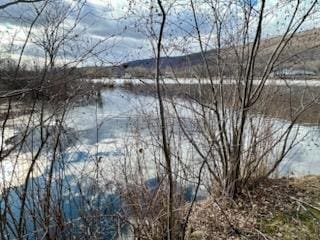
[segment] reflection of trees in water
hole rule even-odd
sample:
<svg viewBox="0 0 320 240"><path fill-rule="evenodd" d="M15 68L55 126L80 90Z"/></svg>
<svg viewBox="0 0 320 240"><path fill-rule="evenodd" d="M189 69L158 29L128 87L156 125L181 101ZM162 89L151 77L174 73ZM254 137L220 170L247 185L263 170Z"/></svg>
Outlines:
<svg viewBox="0 0 320 240"><path fill-rule="evenodd" d="M99 89L97 92L96 96L96 100L99 108L103 108L103 99L101 94L101 90Z"/></svg>
<svg viewBox="0 0 320 240"><path fill-rule="evenodd" d="M116 193L111 193L109 188L102 187L98 187L92 178L83 178L79 179L76 175L66 175L64 178L54 182L52 186L52 201L58 208L51 210L51 216L53 224L48 229L51 234L58 235L64 239L79 238L84 238L88 239L93 235L102 239L113 239L118 233L125 234L127 227L126 223L119 224L121 220L118 216L127 216L126 210L123 207L121 196ZM42 211L44 206L41 198L34 198L34 192L40 196L45 194L45 190L42 186L46 185L46 174L33 179L29 183L28 193L26 193L28 205L27 208L31 210L26 212L24 217L26 222L24 237L28 237L28 239L41 239L45 232L40 223L33 220L42 218ZM15 191L10 191L6 198L11 205L12 211L6 211L6 202L0 203L0 209L2 216L12 223L18 221L21 207L20 202L20 194L23 190L23 186L15 187ZM9 232L7 236L9 240L15 237L15 232ZM57 172L61 171L61 166L56 168ZM64 196L59 196L63 190Z"/></svg>
<svg viewBox="0 0 320 240"><path fill-rule="evenodd" d="M139 18L142 22L147 19L146 29L150 36L151 43L157 43L156 63L157 97L159 107L150 118L143 113L144 125L129 136L122 135L124 143L121 147L125 154L112 155L100 152L103 141L127 121L118 119L100 124L100 108L108 108L110 102L104 102L101 90L85 81L79 83L70 70L85 61L87 56L99 57L93 49L105 40L92 41L93 48L88 47L90 40L80 43L85 30L76 28L82 19L82 11L87 1L71 1L55 0L36 3L28 5L37 16L29 27L19 60L14 68L12 77L14 88L18 88L17 72L22 73L21 62L25 46L31 42L36 45L45 57L43 66L39 68L39 77L32 76L32 85L26 84L17 91L1 94L1 98L9 99L1 129L2 136L9 130L8 119L14 107L11 103L14 99L24 100L24 94L32 94L30 102L31 109L20 131L18 123L14 126L20 133L0 144L0 165L4 159L12 159L15 165L21 164L21 153L30 152L30 166L18 187L11 182L2 188L0 202L0 239L20 239L28 237L38 239L78 238L105 239L120 237L123 227L130 223L135 237L143 239L173 239L187 228L190 214L199 189L205 185L208 191L234 199L253 181L271 175L295 143L290 140L295 137L294 125L297 120L290 101L290 123L283 130L288 129L284 135L276 134L271 125L266 125L264 113L257 119L250 114L256 105L271 108L269 95L264 98L267 80L282 52L306 18L293 12L285 32L279 39L279 44L272 49L269 62L264 62L260 81L254 82L262 46L261 39L265 34L263 24L267 15L264 8L266 1L256 6L255 1L243 1L240 5L231 0L225 12L228 1L202 1L209 6L199 8L198 1L185 2L183 7L190 10L192 30L186 35L199 43L200 51L198 65L186 70L199 77L199 86L192 89L185 101L191 103L187 106L192 116L192 122L179 111L181 104L177 101L171 101L168 88L162 81L164 75L160 56L178 52L166 48L177 47L175 34L168 34L165 20L169 2L159 0L150 6L150 15ZM90 105L91 117L87 119L95 128L88 129L91 142L73 136L72 130L65 127L65 113L77 105ZM203 42L202 30L203 21L212 24L213 43L215 48L213 59L207 59L207 43ZM282 146L283 139L287 144L270 170L262 168L278 145ZM226 72L237 80L229 95L225 90L231 86L224 83ZM66 150L74 149L76 159L67 159ZM154 27L162 16L162 23L159 37ZM231 21L239 10L244 14L237 14L238 29ZM206 86L200 84L201 76L210 79ZM210 14L204 14L208 19L199 16L200 12L210 8ZM303 10L307 16L314 9L311 5ZM35 171L45 165L41 176L35 176ZM80 151L87 147L95 153L86 154ZM162 39L175 44L161 44L162 36L169 39ZM47 103L52 105L53 111L47 112ZM296 1L296 8L300 9L302 1ZM193 204L185 206L186 200L191 200ZM190 150L185 154L185 141ZM129 82L125 82L127 88L134 87ZM133 3L129 12L135 13ZM58 59L66 65L59 67ZM302 105L301 113L309 106ZM86 49L85 53L79 54L81 49ZM71 52L75 59L69 60ZM175 78L173 70L169 76ZM37 25L37 32L32 28ZM270 95L274 97L274 91Z"/></svg>

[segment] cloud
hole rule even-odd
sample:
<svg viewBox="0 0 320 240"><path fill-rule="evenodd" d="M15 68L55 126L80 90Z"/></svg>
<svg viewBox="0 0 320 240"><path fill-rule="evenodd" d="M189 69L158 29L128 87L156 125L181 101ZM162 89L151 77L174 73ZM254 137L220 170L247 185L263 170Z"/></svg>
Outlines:
<svg viewBox="0 0 320 240"><path fill-rule="evenodd" d="M82 0L78 1L68 0L49 0L48 5L33 27L33 35L41 35L43 31L43 26L48 19L49 12L56 9L57 19L61 13L61 9L69 7L68 16L64 21L66 29L71 28L77 19L82 19L75 30L79 35L76 42L66 44L63 54L68 59L77 56L99 42L95 52L107 62L118 62L151 57L153 42L151 29L158 35L160 18L155 2L150 0L137 1L129 6L128 0ZM169 47L171 55L179 55L185 52L194 52L199 50L197 43L197 34L192 10L188 0L168 0L164 2L166 9L174 2L169 12L165 29L165 39L164 44ZM17 55L26 37L31 23L35 18L37 10L41 9L44 3L20 4L12 6L0 12L0 49L3 54L7 50L7 54ZM285 16L294 9L290 4L279 6L279 0L267 0L267 7L268 13L263 23L264 36L277 35L288 20ZM210 40L209 49L215 47L213 30L214 16L207 0L195 0L197 18L203 40ZM240 28L237 21L241 14L236 7L232 9L225 6L224 10L228 16L226 23L234 31ZM28 44L24 53L30 57L40 58L44 55L42 50L31 42L34 38ZM243 0L234 2L239 8L239 2L247 4L258 10L262 2L258 0ZM305 29L312 28L319 19L319 14L313 18L318 18L308 22L304 25ZM310 1L303 1L305 8ZM256 24L253 20L252 30ZM0 0L0 4L7 1ZM80 16L76 13L81 10ZM152 22L150 16L152 14Z"/></svg>

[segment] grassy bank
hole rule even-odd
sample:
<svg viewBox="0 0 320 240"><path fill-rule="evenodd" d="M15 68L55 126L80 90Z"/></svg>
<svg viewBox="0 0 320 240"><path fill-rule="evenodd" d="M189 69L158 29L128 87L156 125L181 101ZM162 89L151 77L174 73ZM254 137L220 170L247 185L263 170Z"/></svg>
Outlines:
<svg viewBox="0 0 320 240"><path fill-rule="evenodd" d="M289 87L285 86L265 86L262 96L259 99L250 109L251 114L262 114L269 117L277 118L291 121L300 110L304 109L303 113L298 117L297 122L303 124L318 124L320 117L320 105L319 101L320 87L313 87L293 86ZM199 88L199 86L194 84L183 85L171 84L165 88L165 94L169 97L177 97L184 98L187 100L200 100L204 103L212 104L212 95L211 86L204 84ZM123 86L124 88L137 94L151 95L155 95L155 86L147 85L132 85L128 84ZM231 107L233 107L235 103L234 99L238 100L237 89L232 85L224 85L223 94L225 103ZM201 93L201 100L200 97L200 91Z"/></svg>
<svg viewBox="0 0 320 240"><path fill-rule="evenodd" d="M191 216L188 235L190 240L211 239L281 239L289 240L294 239L300 240L305 239L315 240L320 239L320 176L308 176L299 178L291 178L271 179L263 181L253 188L247 190L237 199L233 201L211 198L196 204Z"/></svg>

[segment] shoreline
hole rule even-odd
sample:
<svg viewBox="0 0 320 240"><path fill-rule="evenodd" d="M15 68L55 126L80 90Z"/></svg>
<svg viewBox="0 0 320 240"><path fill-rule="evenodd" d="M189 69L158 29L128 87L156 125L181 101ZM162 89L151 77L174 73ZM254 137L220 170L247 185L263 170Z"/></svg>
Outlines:
<svg viewBox="0 0 320 240"><path fill-rule="evenodd" d="M285 178L268 179L255 184L251 189L250 187L240 196L234 202L227 199L218 199L211 197L196 203L191 215L188 232L190 240L211 239L309 239L314 240L319 239L320 229L320 175L307 175L309 176Z"/></svg>
<svg viewBox="0 0 320 240"><path fill-rule="evenodd" d="M151 85L156 83L154 79L145 78L147 79L139 78L97 78L93 79L84 79L89 82L106 84L119 85L123 85L127 83L131 84L136 85L142 84ZM320 79L268 79L265 85L272 86L307 86L320 87ZM192 85L201 83L206 85L212 82L208 79L183 78L173 79L175 78L164 78L161 82L170 85ZM223 84L228 85L236 84L236 80L225 78ZM215 78L212 83L215 85L219 84L220 80ZM259 79L255 79L253 83L256 86L260 81Z"/></svg>

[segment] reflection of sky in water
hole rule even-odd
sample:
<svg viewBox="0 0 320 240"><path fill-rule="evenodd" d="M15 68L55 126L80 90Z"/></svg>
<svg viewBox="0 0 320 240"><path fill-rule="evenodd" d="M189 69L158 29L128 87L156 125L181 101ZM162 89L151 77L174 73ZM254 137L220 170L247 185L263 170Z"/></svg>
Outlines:
<svg viewBox="0 0 320 240"><path fill-rule="evenodd" d="M87 160L87 159L92 158L107 157L105 158L114 157L118 157L123 155L120 150L121 149L117 149L112 151L112 150L105 152L98 152L92 155L88 152L83 151L71 152L66 152L61 155L61 157L65 163L76 163Z"/></svg>
<svg viewBox="0 0 320 240"><path fill-rule="evenodd" d="M154 108L156 101L154 98L150 97L140 96L133 94L127 92L119 89L109 90L105 91L101 94L102 100L102 105L100 106L92 105L77 107L72 110L68 113L67 121L67 125L77 129L78 130L84 130L95 129L97 126L96 122L103 124L102 128L109 128L109 130L112 130L112 126L119 125L116 128L118 133L120 129L119 126L124 127L126 121L128 124L128 119L133 117L141 113L141 109L151 112L155 110Z"/></svg>
<svg viewBox="0 0 320 240"><path fill-rule="evenodd" d="M99 208L103 212L109 214L119 210L120 205L119 198L115 193L110 192L104 192L102 196L95 196L90 188L90 181L97 159L101 159L101 165L104 169L104 173L112 180L116 175L115 170L121 171L119 161L124 155L125 138L129 136L136 130L136 126L141 127L137 130L146 134L146 124L140 116L151 115L156 121L156 107L157 102L155 98L132 94L120 89L106 91L102 93L102 104L100 107L93 105L76 107L68 112L66 124L66 129L72 129L72 134L75 134L77 140L74 145L68 146L67 150L62 153L58 162L63 162L67 167L63 180L66 190L64 205L65 214L72 219L79 216L78 209L83 206L83 196L90 196L89 202L91 207ZM286 161L281 165L280 172L286 175L292 172L298 175L305 174L320 174L320 149L319 144L320 130L316 128L301 126L299 131L301 136L307 135L289 154ZM194 190L193 186L187 186L182 192L186 200L192 200ZM158 186L157 179L151 178L144 183L151 191ZM105 226L110 227L111 231L106 231L106 237L113 232L112 230L113 226L109 219L105 219L106 223ZM83 184L85 194L80 197L77 183ZM36 177L32 180L39 183L43 182L43 177L47 175L45 170L44 175ZM2 167L9 172L12 171L12 166L8 163ZM10 196L12 201L17 203L16 209L20 209L18 205L19 201L15 201L16 194ZM89 172L85 175L80 177L79 173ZM144 140L148 143L148 137L146 136ZM57 165L56 171L59 171L59 165ZM149 177L156 175L152 172ZM104 201L98 202L101 197ZM67 193L72 191L72 195ZM187 111L183 113L188 115Z"/></svg>
<svg viewBox="0 0 320 240"><path fill-rule="evenodd" d="M301 131L300 135L305 136L297 145L288 155L285 162L282 165L281 170L286 174L294 173L295 175L318 174L320 173L320 148L319 144L320 136L320 129L315 127L310 127L302 126L299 131Z"/></svg>
<svg viewBox="0 0 320 240"><path fill-rule="evenodd" d="M79 137L81 142L93 146L97 141L97 125L98 127L98 143L102 142L106 140L114 140L116 143L120 139L127 137L135 128L134 121L140 121L138 125L144 124L138 116L149 114L156 118L156 99L146 96L136 95L120 89L104 91L101 95L103 104L100 108L93 105L78 107L74 108L68 115L68 127L78 130ZM282 174L294 173L299 175L304 174L315 174L320 172L320 148L317 141L320 136L320 131L316 128L305 126L301 126L299 130L300 137L307 135L288 155L286 160L279 169Z"/></svg>
<svg viewBox="0 0 320 240"><path fill-rule="evenodd" d="M92 189L91 180L89 179L82 179L81 191L77 183L80 180L71 175L65 175L63 179L63 192L65 193L62 197L63 206L62 207L64 216L66 221L70 220L69 224L72 223L65 231L63 236L71 235L77 239L84 238L80 235L83 231L83 227L87 222L82 220L86 217L82 214L86 213L90 219L90 213L93 216L99 212L101 213L99 219L102 227L100 230L101 238L106 239L114 239L115 234L119 229L118 223L113 215L120 214L125 217L127 213L124 209L121 198L118 194L110 191L100 191ZM33 218L30 214L37 214L32 212L26 211L25 215L26 221L26 239L40 239L40 236L44 236L44 232L41 227L35 229ZM10 191L8 198L12 211L7 219L10 223L13 217L17 221L19 218L21 204L19 191ZM29 181L29 191L39 186L40 192L44 190L40 187L46 184L43 176L40 176L33 179L33 183L37 183L34 187ZM41 205L40 199L34 198L34 194L26 194L27 200L26 200L28 208L35 204L38 208L37 204ZM56 193L53 189L58 189L54 180L51 193L54 200ZM121 229L122 234L126 234L127 226L122 224ZM5 204L2 200L0 203L0 209L4 208ZM13 235L11 239L15 239Z"/></svg>
<svg viewBox="0 0 320 240"><path fill-rule="evenodd" d="M66 124L67 136L63 136L64 142L74 142L67 146L66 150L62 155L65 161L72 165L76 166L75 169L84 168L90 169L94 159L103 158L103 162L106 167L106 171L110 170L109 165L115 165L119 158L123 157L126 143L130 143L130 136L133 136L136 131L146 136L144 140L148 142L149 135L147 122L143 119L151 117L157 124L157 116L156 112L157 102L155 98L149 96L137 95L118 88L113 90L107 90L101 93L102 102L99 106L94 103L90 105L82 106L77 106L70 110L67 115ZM285 162L281 164L279 172L286 175L293 173L298 175L309 174L319 174L320 170L320 148L319 144L320 132L319 128L304 126L300 126L299 132L300 137L307 135L288 155ZM6 162L2 164L1 170L9 174L3 174L3 178L8 178L13 169L12 163ZM187 110L180 106L179 110L185 117L190 114ZM36 130L36 134L31 135L34 140L37 135ZM182 146L184 152L188 147ZM152 156L145 155L147 160L147 158ZM50 153L50 148L47 153Z"/></svg>

